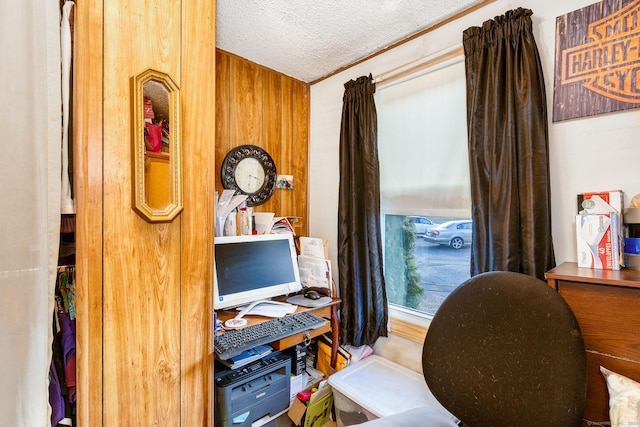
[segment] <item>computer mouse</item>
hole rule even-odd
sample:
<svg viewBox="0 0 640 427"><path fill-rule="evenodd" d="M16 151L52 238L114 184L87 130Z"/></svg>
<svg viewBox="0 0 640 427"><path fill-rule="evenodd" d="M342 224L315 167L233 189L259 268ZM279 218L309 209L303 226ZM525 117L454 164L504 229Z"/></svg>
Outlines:
<svg viewBox="0 0 640 427"><path fill-rule="evenodd" d="M322 296L316 291L312 290L308 290L304 295L306 299L307 298L313 300L317 300Z"/></svg>

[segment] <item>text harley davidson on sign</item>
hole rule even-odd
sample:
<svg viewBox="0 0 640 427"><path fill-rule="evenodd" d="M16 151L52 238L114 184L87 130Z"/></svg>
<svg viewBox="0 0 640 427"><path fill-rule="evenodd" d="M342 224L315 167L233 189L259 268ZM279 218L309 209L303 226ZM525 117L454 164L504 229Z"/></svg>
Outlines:
<svg viewBox="0 0 640 427"><path fill-rule="evenodd" d="M600 2L561 16L556 19L556 40L554 101L553 122L640 107L640 0L604 0Z"/></svg>

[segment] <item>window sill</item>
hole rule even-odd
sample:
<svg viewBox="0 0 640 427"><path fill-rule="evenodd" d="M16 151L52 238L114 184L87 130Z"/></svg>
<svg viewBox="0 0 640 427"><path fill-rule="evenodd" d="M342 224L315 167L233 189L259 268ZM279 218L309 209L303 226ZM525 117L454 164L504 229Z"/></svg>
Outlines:
<svg viewBox="0 0 640 427"><path fill-rule="evenodd" d="M422 344L425 338L427 330L432 318L424 314L397 306L389 305L390 333L410 340Z"/></svg>

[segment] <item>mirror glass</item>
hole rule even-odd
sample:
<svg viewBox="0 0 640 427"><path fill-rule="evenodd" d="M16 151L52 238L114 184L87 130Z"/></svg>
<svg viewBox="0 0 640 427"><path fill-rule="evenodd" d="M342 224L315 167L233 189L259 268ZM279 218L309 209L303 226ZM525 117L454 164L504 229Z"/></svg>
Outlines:
<svg viewBox="0 0 640 427"><path fill-rule="evenodd" d="M180 109L179 90L168 74L149 69L132 78L133 104L133 159L134 169L133 173L134 209L149 222L162 222L171 221L182 209L180 141Z"/></svg>

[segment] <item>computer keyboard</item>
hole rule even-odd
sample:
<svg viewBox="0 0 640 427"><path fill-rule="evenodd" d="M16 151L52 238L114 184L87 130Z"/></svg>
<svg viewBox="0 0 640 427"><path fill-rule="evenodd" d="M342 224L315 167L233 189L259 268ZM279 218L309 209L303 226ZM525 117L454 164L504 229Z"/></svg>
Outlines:
<svg viewBox="0 0 640 427"><path fill-rule="evenodd" d="M240 354L244 351L257 346L273 342L290 336L300 332L318 328L324 326L325 322L323 319L311 313L303 311L287 316L244 327L243 329L230 330L221 335L214 338L214 347L217 357L221 360L226 360Z"/></svg>

